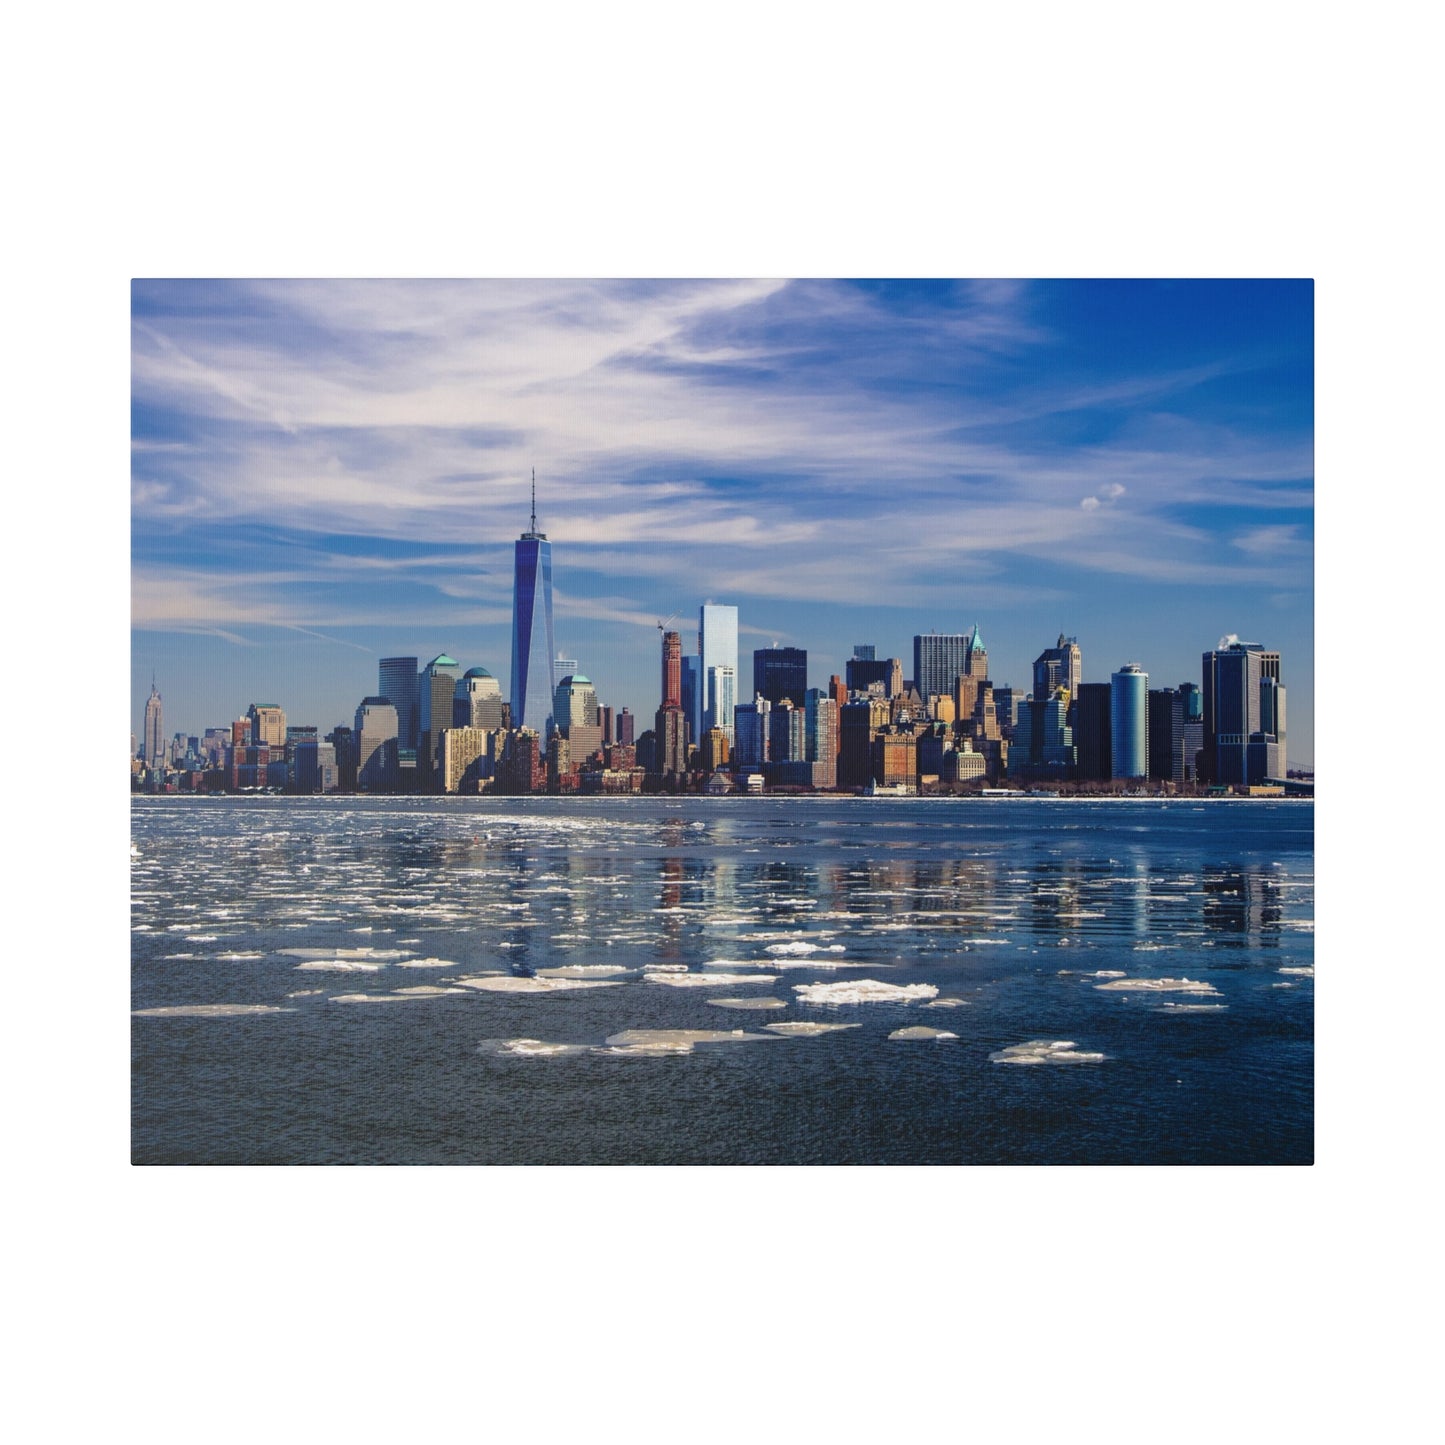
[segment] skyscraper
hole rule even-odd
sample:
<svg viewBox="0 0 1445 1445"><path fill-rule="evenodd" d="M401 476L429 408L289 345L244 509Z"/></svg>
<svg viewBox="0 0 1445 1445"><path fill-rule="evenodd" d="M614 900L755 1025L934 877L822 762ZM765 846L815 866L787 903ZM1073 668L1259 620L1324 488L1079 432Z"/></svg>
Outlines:
<svg viewBox="0 0 1445 1445"><path fill-rule="evenodd" d="M679 633L664 631L662 638L662 701L655 718L655 769L669 787L678 787L687 775L687 721L681 708L681 642Z"/></svg>
<svg viewBox="0 0 1445 1445"><path fill-rule="evenodd" d="M378 666L378 695L387 698L398 712L399 748L415 752L418 746L419 731L418 659L414 656L381 659Z"/></svg>
<svg viewBox="0 0 1445 1445"><path fill-rule="evenodd" d="M553 686L551 669L554 650L551 549L545 534L538 532L535 508L535 476L533 472L531 526L515 544L511 682L511 712L513 729L530 728L545 737L551 726Z"/></svg>
<svg viewBox="0 0 1445 1445"><path fill-rule="evenodd" d="M468 670L455 686L452 726L497 730L503 727L505 707L501 695L500 684L486 668L478 666Z"/></svg>
<svg viewBox="0 0 1445 1445"><path fill-rule="evenodd" d="M1058 687L1068 687L1070 700L1076 697L1082 679L1081 654L1077 639L1060 634L1055 647L1045 649L1033 663L1034 677L1033 698L1039 702L1046 702Z"/></svg>
<svg viewBox="0 0 1445 1445"><path fill-rule="evenodd" d="M418 681L420 745L417 758L417 768L425 785L440 791L441 773L441 732L453 725L454 703L460 664L447 654L439 654L422 671Z"/></svg>
<svg viewBox="0 0 1445 1445"><path fill-rule="evenodd" d="M147 769L160 767L164 751L164 741L162 717L162 699L156 688L153 676L152 690L145 704L143 735L143 757Z"/></svg>
<svg viewBox="0 0 1445 1445"><path fill-rule="evenodd" d="M1110 726L1112 775L1115 780L1143 778L1148 775L1148 742L1147 709L1148 675L1140 666L1130 663L1111 675Z"/></svg>
<svg viewBox="0 0 1445 1445"><path fill-rule="evenodd" d="M383 697L368 697L358 707L355 718L356 760L356 788L364 792L390 792L397 786L397 754L398 724L395 708Z"/></svg>
<svg viewBox="0 0 1445 1445"><path fill-rule="evenodd" d="M914 683L920 695L926 703L930 696L949 696L953 692L955 678L966 673L966 660L970 638L962 634L930 634L913 637L913 665Z"/></svg>
<svg viewBox="0 0 1445 1445"><path fill-rule="evenodd" d="M695 736L700 737L709 728L716 726L723 728L731 742L733 738L733 718L731 708L724 712L720 704L714 711L713 700L706 695L710 668L729 667L735 680L738 668L738 609L734 606L708 603L700 608L698 675L701 695L698 699L698 714L695 720Z"/></svg>
<svg viewBox="0 0 1445 1445"><path fill-rule="evenodd" d="M807 690L807 651L801 648L773 646L765 649L756 649L753 654L753 692L766 698L775 706L786 697L791 699L796 706L803 706Z"/></svg>
<svg viewBox="0 0 1445 1445"><path fill-rule="evenodd" d="M1217 650L1203 654L1203 767L1209 771L1202 780L1224 785L1254 785L1268 778L1283 778L1285 768L1284 689L1280 679L1280 654L1256 644L1227 639Z"/></svg>

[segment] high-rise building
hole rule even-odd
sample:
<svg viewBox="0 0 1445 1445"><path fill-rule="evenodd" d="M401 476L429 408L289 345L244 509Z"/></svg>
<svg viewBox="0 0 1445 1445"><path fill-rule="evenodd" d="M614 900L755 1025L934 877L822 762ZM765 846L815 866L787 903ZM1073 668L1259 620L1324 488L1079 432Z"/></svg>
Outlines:
<svg viewBox="0 0 1445 1445"><path fill-rule="evenodd" d="M1147 708L1148 675L1139 665L1130 663L1111 675L1110 737L1111 741L1111 772L1114 779L1140 779L1149 776Z"/></svg>
<svg viewBox="0 0 1445 1445"><path fill-rule="evenodd" d="M248 708L249 742L253 745L263 745L276 748L285 748L286 722L284 710L276 703L254 703Z"/></svg>
<svg viewBox="0 0 1445 1445"><path fill-rule="evenodd" d="M732 760L737 767L761 767L770 761L770 719L772 704L765 698L756 695L753 702L737 705L735 709L735 740Z"/></svg>
<svg viewBox="0 0 1445 1445"><path fill-rule="evenodd" d="M662 639L661 707L682 707L682 657L680 633L664 631Z"/></svg>
<svg viewBox="0 0 1445 1445"><path fill-rule="evenodd" d="M849 693L866 693L875 685L881 688L885 697L895 697L902 692L903 681L901 659L893 658L880 660L856 656L862 649L861 645L855 648L855 656L845 663L846 682Z"/></svg>
<svg viewBox="0 0 1445 1445"><path fill-rule="evenodd" d="M972 637L961 634L939 634L915 635L913 639L913 679L920 696L926 700L932 696L944 696L953 694L955 678L968 673L970 643L977 637L977 626Z"/></svg>
<svg viewBox="0 0 1445 1445"><path fill-rule="evenodd" d="M1185 696L1175 689L1150 689L1147 696L1148 760L1148 774L1151 778L1180 785L1186 781L1185 737Z"/></svg>
<svg viewBox="0 0 1445 1445"><path fill-rule="evenodd" d="M419 673L418 660L415 656L382 658L378 666L378 695L387 698L397 710L400 748L415 752L419 745L419 700L418 685Z"/></svg>
<svg viewBox="0 0 1445 1445"><path fill-rule="evenodd" d="M452 726L498 730L505 726L506 705L502 697L500 683L485 667L470 668L457 683L454 692Z"/></svg>
<svg viewBox="0 0 1445 1445"><path fill-rule="evenodd" d="M553 689L552 662L554 651L551 548L545 534L538 532L535 508L535 476L533 472L531 526L515 544L511 679L511 713L513 729L530 728L545 737L550 730Z"/></svg>
<svg viewBox="0 0 1445 1445"><path fill-rule="evenodd" d="M833 789L837 782L838 731L839 709L835 698L822 689L811 689L805 695L805 748L807 761L813 765L812 775L813 787Z"/></svg>
<svg viewBox="0 0 1445 1445"><path fill-rule="evenodd" d="M143 733L143 757L146 767L154 769L160 767L164 751L164 738L162 716L162 700L153 678L151 693L145 703Z"/></svg>
<svg viewBox="0 0 1445 1445"><path fill-rule="evenodd" d="M1081 683L1075 707L1076 776L1081 781L1109 781L1113 775L1113 765L1110 724L1112 685L1108 683Z"/></svg>
<svg viewBox="0 0 1445 1445"><path fill-rule="evenodd" d="M753 695L763 696L776 706L787 696L798 707L803 706L807 688L807 653L804 648L774 646L753 652Z"/></svg>
<svg viewBox="0 0 1445 1445"><path fill-rule="evenodd" d="M597 698L594 686L586 676L575 672L561 679L554 694L553 712L555 726L569 735L573 727L599 727Z"/></svg>
<svg viewBox="0 0 1445 1445"><path fill-rule="evenodd" d="M682 654L680 661L680 689L681 705L690 730L696 726L695 721L705 706L705 692L700 682L699 671L700 658L693 654Z"/></svg>
<svg viewBox="0 0 1445 1445"><path fill-rule="evenodd" d="M710 667L707 676L707 705L706 716L713 720L712 727L721 727L731 742L732 732L732 721L736 700L736 682L734 668L724 665ZM725 728L717 719L728 718L729 724Z"/></svg>
<svg viewBox="0 0 1445 1445"><path fill-rule="evenodd" d="M769 755L774 763L806 762L805 723L805 709L795 706L790 698L784 698L781 702L771 707L769 719Z"/></svg>
<svg viewBox="0 0 1445 1445"><path fill-rule="evenodd" d="M354 732L355 744L356 788L364 792L391 792L397 787L398 720L396 710L386 699L377 696L365 698L356 711Z"/></svg>
<svg viewBox="0 0 1445 1445"><path fill-rule="evenodd" d="M1262 645L1231 640L1221 648L1203 655L1202 717L1204 781L1229 786L1253 785L1285 776L1285 690L1280 679L1280 653L1263 649Z"/></svg>
<svg viewBox="0 0 1445 1445"><path fill-rule="evenodd" d="M698 711L694 721L695 736L700 737L709 727L720 726L732 741L733 735L733 719L731 710L714 709L711 705L713 700L706 696L706 686L710 670L716 667L729 667L735 680L738 668L738 610L736 606L708 603L700 608L699 631L699 677L704 695L698 699Z"/></svg>
<svg viewBox="0 0 1445 1445"><path fill-rule="evenodd" d="M459 679L460 663L443 652L423 667L418 682L420 743L417 756L417 766L423 788L440 791L441 779L441 732L453 724L454 702Z"/></svg>
<svg viewBox="0 0 1445 1445"><path fill-rule="evenodd" d="M1082 679L1081 654L1077 639L1060 634L1056 646L1044 649L1033 665L1034 677L1033 696L1036 701L1044 702L1060 687L1068 688L1070 699L1076 697Z"/></svg>
<svg viewBox="0 0 1445 1445"><path fill-rule="evenodd" d="M636 741L634 733L635 719L628 708L624 706L616 719L616 741L620 745L634 748Z"/></svg>

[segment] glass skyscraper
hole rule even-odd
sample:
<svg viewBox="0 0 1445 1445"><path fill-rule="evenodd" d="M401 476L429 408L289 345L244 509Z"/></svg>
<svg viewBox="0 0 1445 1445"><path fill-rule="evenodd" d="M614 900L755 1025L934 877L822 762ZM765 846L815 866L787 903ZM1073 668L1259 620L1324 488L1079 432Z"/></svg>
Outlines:
<svg viewBox="0 0 1445 1445"><path fill-rule="evenodd" d="M738 609L734 606L707 603L700 610L698 678L701 684L697 701L696 736L700 739L709 728L716 726L724 729L731 743L734 737L733 701L713 706L713 699L708 696L708 682L711 669L719 667L729 668L735 683L738 664Z"/></svg>
<svg viewBox="0 0 1445 1445"><path fill-rule="evenodd" d="M1136 664L1127 664L1111 676L1110 730L1112 773L1114 779L1145 778L1148 774L1148 740L1147 715L1148 674Z"/></svg>
<svg viewBox="0 0 1445 1445"><path fill-rule="evenodd" d="M530 728L546 739L551 730L553 701L552 659L555 655L553 620L551 551L546 535L537 530L534 481L531 526L515 543L511 684L512 728Z"/></svg>

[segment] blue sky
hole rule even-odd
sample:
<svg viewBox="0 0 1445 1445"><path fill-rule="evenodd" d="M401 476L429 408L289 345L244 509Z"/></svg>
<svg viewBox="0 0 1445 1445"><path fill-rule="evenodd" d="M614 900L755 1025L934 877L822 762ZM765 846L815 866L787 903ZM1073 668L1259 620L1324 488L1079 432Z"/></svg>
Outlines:
<svg viewBox="0 0 1445 1445"><path fill-rule="evenodd" d="M223 725L255 701L279 701L293 723L349 723L385 655L446 653L509 680L513 540L527 525L529 476L537 468L539 524L553 542L557 646L595 680L601 700L649 718L658 703L658 620L673 617L689 651L703 600L737 604L742 654L775 641L808 648L810 683L823 686L860 641L910 662L914 633L981 628L994 680L1028 690L1032 659L1062 631L1079 637L1088 682L1138 661L1156 687L1199 679L1201 653L1232 633L1281 650L1291 761L1313 762L1313 287L1309 281L746 281L642 282L137 281L132 304L132 727L155 674L169 733Z"/></svg>

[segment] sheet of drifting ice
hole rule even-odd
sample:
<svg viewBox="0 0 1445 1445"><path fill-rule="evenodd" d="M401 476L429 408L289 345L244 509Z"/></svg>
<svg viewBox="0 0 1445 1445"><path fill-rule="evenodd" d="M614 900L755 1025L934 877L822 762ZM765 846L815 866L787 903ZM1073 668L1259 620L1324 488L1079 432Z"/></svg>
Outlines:
<svg viewBox="0 0 1445 1445"><path fill-rule="evenodd" d="M629 1029L607 1037L604 1052L619 1054L658 1055L691 1053L696 1044L731 1043L754 1041L771 1041L770 1034L748 1033L740 1029L730 1031L674 1029Z"/></svg>
<svg viewBox="0 0 1445 1445"><path fill-rule="evenodd" d="M750 1010L768 1010L786 1008L785 1001L774 998L754 998L750 999L713 999L705 1001L710 1005L728 1008Z"/></svg>
<svg viewBox="0 0 1445 1445"><path fill-rule="evenodd" d="M1035 1040L1010 1046L990 1054L990 1060L994 1062L1030 1065L1096 1062L1104 1061L1106 1057L1103 1053L1079 1051L1074 1041L1048 1040Z"/></svg>
<svg viewBox="0 0 1445 1445"><path fill-rule="evenodd" d="M905 1002L916 999L931 999L937 996L938 988L930 984L895 985L868 979L851 982L803 984L792 986L802 1002L821 1004L846 1004L876 1002Z"/></svg>
<svg viewBox="0 0 1445 1445"><path fill-rule="evenodd" d="M846 951L844 945L838 944L827 946L817 943L802 941L792 941L767 945L763 951L771 955L808 955L822 951L830 953L841 953Z"/></svg>
<svg viewBox="0 0 1445 1445"><path fill-rule="evenodd" d="M306 959L368 959L384 961L402 959L408 957L408 951L400 949L383 949L368 947L354 948L288 948L277 950L278 954Z"/></svg>
<svg viewBox="0 0 1445 1445"><path fill-rule="evenodd" d="M766 1024L762 1027L784 1036L815 1036L831 1032L862 1027L858 1024L828 1023L812 1021L792 1021Z"/></svg>
<svg viewBox="0 0 1445 1445"><path fill-rule="evenodd" d="M949 996L940 996L927 1003L923 1007L935 1008L939 1007L948 1008L968 1006L968 1000Z"/></svg>
<svg viewBox="0 0 1445 1445"><path fill-rule="evenodd" d="M1313 978L1315 970L1313 966L1288 966L1280 967L1277 971L1282 974L1308 976Z"/></svg>
<svg viewBox="0 0 1445 1445"><path fill-rule="evenodd" d="M354 959L334 958L332 959L311 959L295 966L297 971L360 972L368 973L379 972L384 965L380 962L373 962Z"/></svg>
<svg viewBox="0 0 1445 1445"><path fill-rule="evenodd" d="M491 975L488 976L460 978L455 981L460 986L479 990L512 993L542 993L546 992L624 986L618 980L588 980L557 978L519 977L508 975Z"/></svg>
<svg viewBox="0 0 1445 1445"><path fill-rule="evenodd" d="M915 1026L898 1029L888 1035L889 1040L944 1040L957 1039L957 1034L948 1031L936 1029L924 1026Z"/></svg>
<svg viewBox="0 0 1445 1445"><path fill-rule="evenodd" d="M705 973L649 972L644 975L644 982L679 987L701 987L730 986L757 984L773 984L779 976L766 974L746 975L723 973Z"/></svg>
<svg viewBox="0 0 1445 1445"><path fill-rule="evenodd" d="M539 977L574 978L585 978L591 976L609 977L631 972L630 967L619 965L586 965L578 964L539 969L535 971Z"/></svg>
<svg viewBox="0 0 1445 1445"><path fill-rule="evenodd" d="M1125 977L1094 985L1098 989L1104 991L1135 992L1173 992L1204 995L1215 995L1219 991L1210 983L1182 978L1132 979Z"/></svg>
<svg viewBox="0 0 1445 1445"><path fill-rule="evenodd" d="M459 988L447 988L426 986L376 994L352 994L332 996L330 1001L335 1003L364 1004L406 1002L446 995L464 994L466 990Z"/></svg>
<svg viewBox="0 0 1445 1445"><path fill-rule="evenodd" d="M586 1045L560 1043L524 1038L500 1040L483 1040L479 1046L479 1052L495 1056L532 1058L553 1057L568 1054L591 1052L593 1047Z"/></svg>
<svg viewBox="0 0 1445 1445"><path fill-rule="evenodd" d="M401 968L420 969L451 967L460 966L454 961L433 957L424 957L420 958L405 958L397 961L397 966Z"/></svg>
<svg viewBox="0 0 1445 1445"><path fill-rule="evenodd" d="M206 1004L202 1005L174 1006L145 1009L133 1011L135 1016L152 1017L206 1017L211 1018L234 1017L297 1011L293 1009L273 1005L253 1004Z"/></svg>

